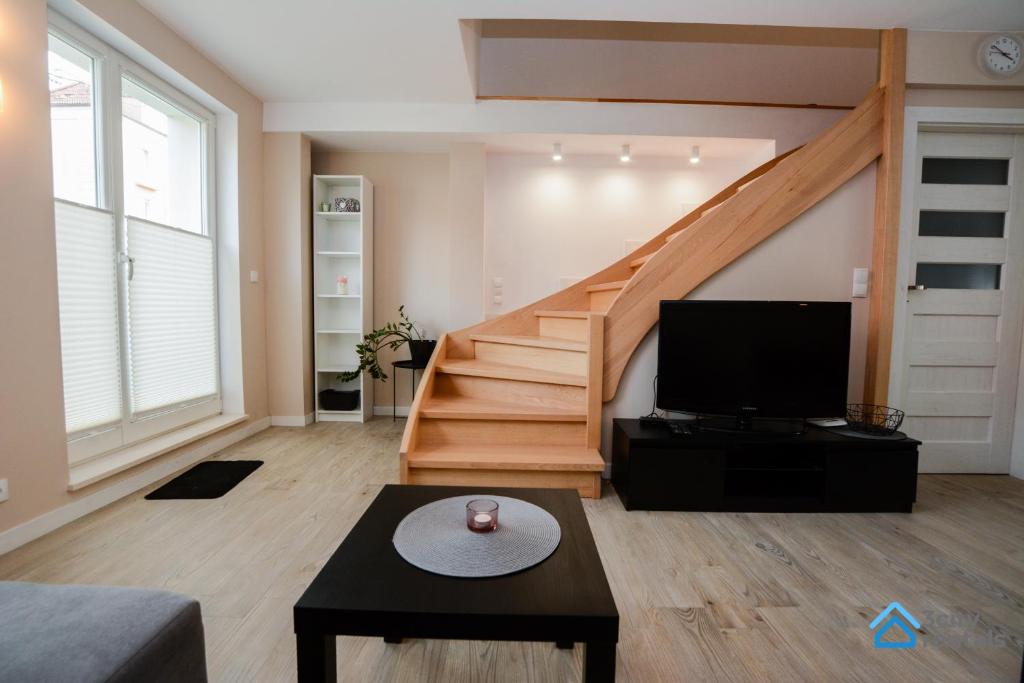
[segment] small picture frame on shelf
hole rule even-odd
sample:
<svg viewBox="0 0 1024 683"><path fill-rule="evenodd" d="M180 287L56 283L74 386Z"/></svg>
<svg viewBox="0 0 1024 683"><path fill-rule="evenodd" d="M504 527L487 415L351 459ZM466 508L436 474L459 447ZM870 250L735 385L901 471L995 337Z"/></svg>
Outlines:
<svg viewBox="0 0 1024 683"><path fill-rule="evenodd" d="M358 200L354 198L349 198L339 197L334 199L334 211L339 212L354 213L360 211L360 204Z"/></svg>

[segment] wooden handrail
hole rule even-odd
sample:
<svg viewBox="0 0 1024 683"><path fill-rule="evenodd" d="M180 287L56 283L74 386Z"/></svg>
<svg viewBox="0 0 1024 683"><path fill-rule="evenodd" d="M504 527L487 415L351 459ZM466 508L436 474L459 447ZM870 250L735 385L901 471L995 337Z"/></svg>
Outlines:
<svg viewBox="0 0 1024 683"><path fill-rule="evenodd" d="M803 148L799 146L777 156L761 165L740 178L688 213L667 229L668 236L672 235L695 222L702 217L702 213L721 204L737 194L741 188L753 182L775 167L782 161Z"/></svg>
<svg viewBox="0 0 1024 683"><path fill-rule="evenodd" d="M613 399L624 369L638 344L658 320L659 300L682 298L700 284L783 227L845 182L880 155L883 114L883 89L876 86L858 107L813 141L793 152L786 163L772 166L749 188L741 192L724 190L665 232L686 228L683 234L651 251L656 253L640 267L606 312L605 340L604 401ZM728 199L727 203L718 210L701 217L702 210ZM644 254L643 247L628 258ZM745 184L741 178L734 186Z"/></svg>

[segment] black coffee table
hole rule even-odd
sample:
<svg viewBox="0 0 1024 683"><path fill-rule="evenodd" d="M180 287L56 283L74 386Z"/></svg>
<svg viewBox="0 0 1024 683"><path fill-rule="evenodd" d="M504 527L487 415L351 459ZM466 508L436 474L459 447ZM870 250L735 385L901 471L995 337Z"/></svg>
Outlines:
<svg viewBox="0 0 1024 683"><path fill-rule="evenodd" d="M573 490L386 485L293 608L297 644L298 681L336 681L336 636L382 636L387 642L398 643L404 638L528 641L547 641L569 649L577 642L584 643L584 681L614 681L616 644L618 639L618 613L577 491ZM434 575L408 564L395 551L391 538L399 522L411 511L429 502L452 496L487 493L524 499L545 509L559 521L563 535L558 549L543 563L513 575L482 579L463 579Z"/></svg>

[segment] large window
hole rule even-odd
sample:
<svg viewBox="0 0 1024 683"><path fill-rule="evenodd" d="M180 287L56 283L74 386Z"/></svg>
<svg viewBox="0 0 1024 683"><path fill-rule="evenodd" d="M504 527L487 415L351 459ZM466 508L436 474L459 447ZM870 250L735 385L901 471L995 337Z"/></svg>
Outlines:
<svg viewBox="0 0 1024 683"><path fill-rule="evenodd" d="M56 232L66 426L71 464L77 464L220 412L214 234L212 223L212 114L79 28L56 19L51 26L48 57L51 105Z"/></svg>
<svg viewBox="0 0 1024 683"><path fill-rule="evenodd" d="M89 205L97 205L96 125L95 84L95 59L89 54L51 33L49 38L48 65L55 197Z"/></svg>

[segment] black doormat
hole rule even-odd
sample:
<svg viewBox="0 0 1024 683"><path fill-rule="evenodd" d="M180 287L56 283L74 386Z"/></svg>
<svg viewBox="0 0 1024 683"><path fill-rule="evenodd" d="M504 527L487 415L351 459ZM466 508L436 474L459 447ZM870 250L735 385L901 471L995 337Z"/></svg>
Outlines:
<svg viewBox="0 0 1024 683"><path fill-rule="evenodd" d="M197 465L145 496L149 500L184 499L211 499L223 496L263 464L263 461L206 461Z"/></svg>

